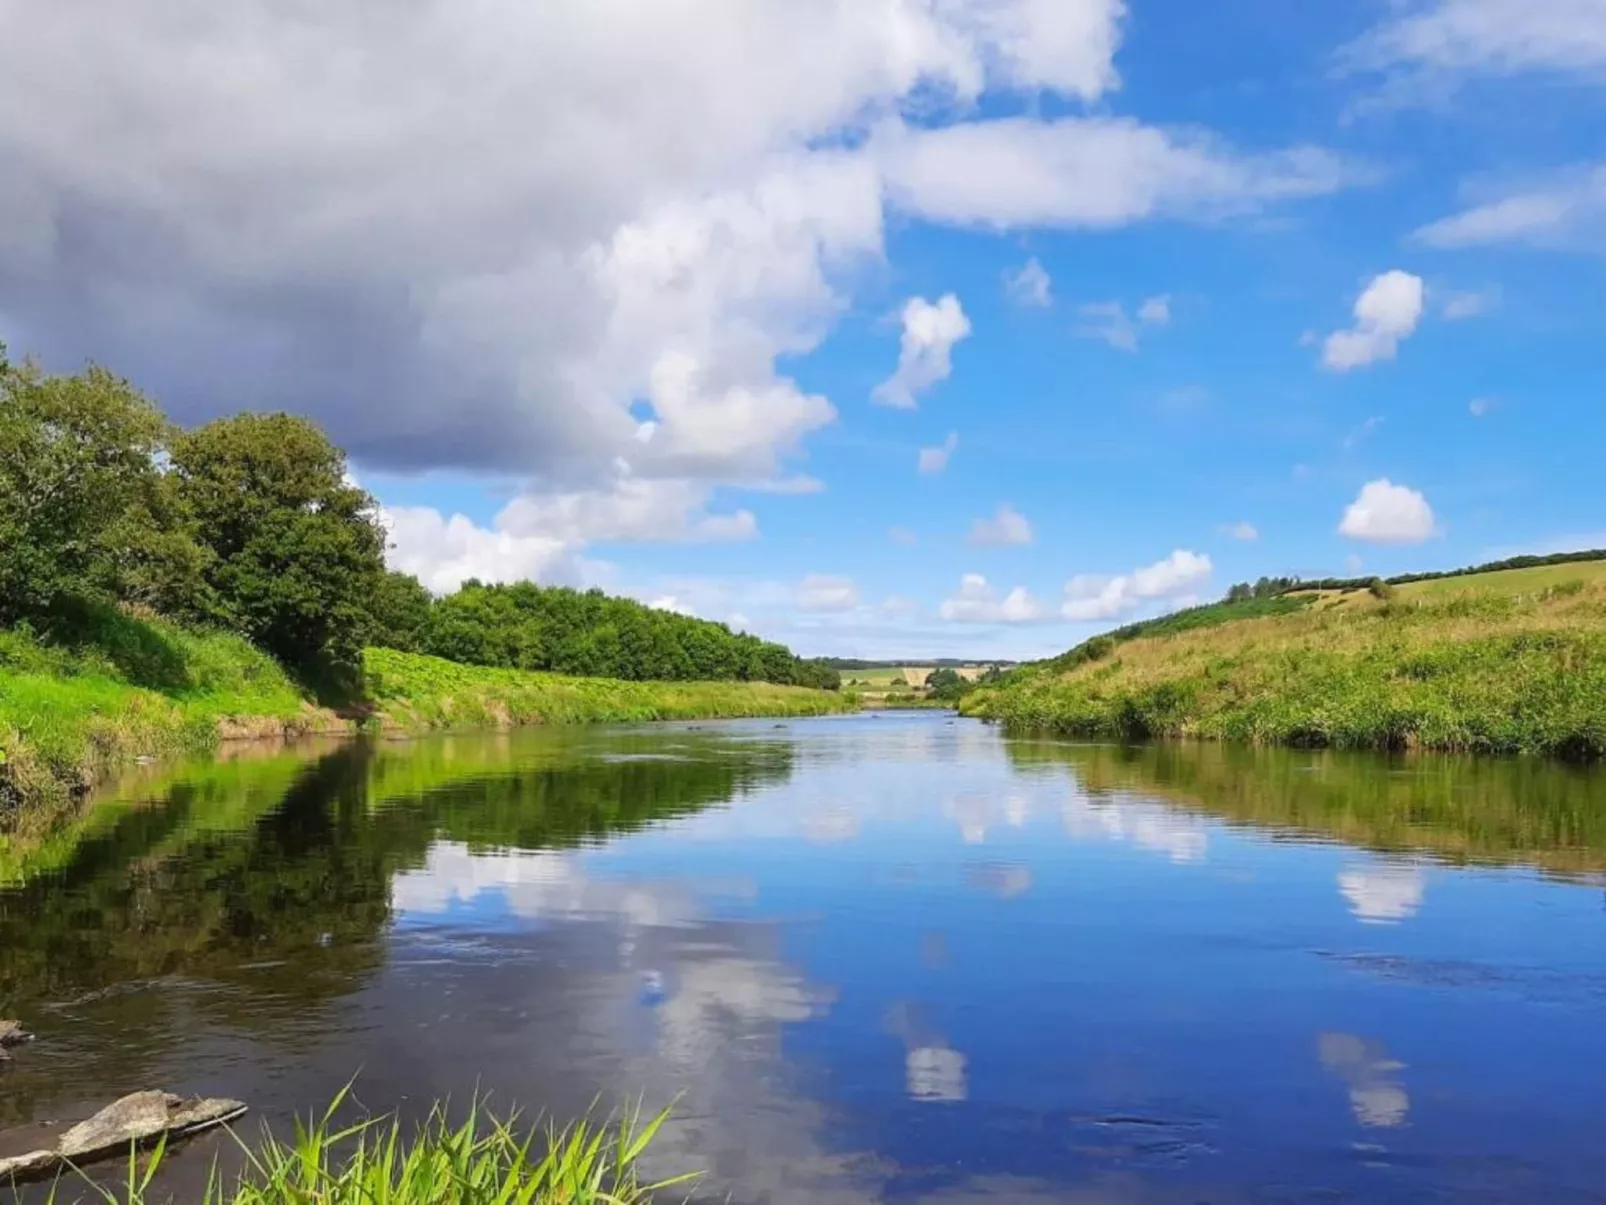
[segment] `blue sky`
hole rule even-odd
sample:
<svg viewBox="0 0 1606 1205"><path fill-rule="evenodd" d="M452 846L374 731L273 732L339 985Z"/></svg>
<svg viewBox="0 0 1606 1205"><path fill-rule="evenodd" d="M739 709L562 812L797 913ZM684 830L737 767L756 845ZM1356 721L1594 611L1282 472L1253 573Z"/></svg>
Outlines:
<svg viewBox="0 0 1606 1205"><path fill-rule="evenodd" d="M1606 153L1606 5L1597 0L1420 0L1332 5L1164 0L899 0L873 9L776 0L484 6L468 16L423 3L398 30L374 4L296 24L266 0L196 25L30 13L33 51L0 50L1 89L100 72L41 122L0 117L9 181L0 187L0 338L60 366L100 358L132 376L187 421L243 406L285 406L323 420L392 518L395 562L442 590L466 576L595 584L786 640L806 652L869 656L1050 654L1104 627L1218 594L1244 577L1438 569L1518 551L1604 545Z"/></svg>

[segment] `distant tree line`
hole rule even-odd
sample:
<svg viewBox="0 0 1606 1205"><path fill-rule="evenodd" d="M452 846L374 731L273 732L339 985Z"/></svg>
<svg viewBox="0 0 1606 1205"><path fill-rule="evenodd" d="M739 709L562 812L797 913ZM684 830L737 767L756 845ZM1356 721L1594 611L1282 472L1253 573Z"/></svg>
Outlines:
<svg viewBox="0 0 1606 1205"><path fill-rule="evenodd" d="M955 658L916 658L901 660L869 660L853 658L838 658L829 657L820 659L823 664L842 671L855 671L900 668L907 665L928 666L935 668L972 668L985 666L1006 669L1018 663L1010 661L970 660Z"/></svg>
<svg viewBox="0 0 1606 1205"><path fill-rule="evenodd" d="M489 585L471 580L453 594L434 601L410 576L389 574L377 606L380 630L374 641L406 651L424 652L464 663L636 680L751 680L835 690L841 688L841 673L819 661L800 659L784 646L730 630L725 625L655 609L628 598L531 584Z"/></svg>
<svg viewBox="0 0 1606 1205"><path fill-rule="evenodd" d="M313 686L349 689L360 680L362 648L373 643L481 664L638 679L744 679L837 688L841 675L822 663L800 660L783 646L600 593L469 583L452 596L435 600L414 577L385 569L386 536L375 499L349 481L346 455L310 420L285 414L238 414L183 431L128 382L97 366L72 375L48 375L32 364L11 364L0 344L0 624L26 623L64 639L87 604L133 605L185 622L239 632Z"/></svg>
<svg viewBox="0 0 1606 1205"><path fill-rule="evenodd" d="M1544 555L1522 555L1451 570L1410 573L1383 578L1376 576L1362 577L1303 579L1296 577L1262 577L1254 583L1237 583L1229 588L1224 601L1231 603L1281 596L1296 591L1334 590L1347 591L1367 589L1381 596L1387 596L1387 588L1417 582L1560 564L1606 560L1606 549L1592 549Z"/></svg>

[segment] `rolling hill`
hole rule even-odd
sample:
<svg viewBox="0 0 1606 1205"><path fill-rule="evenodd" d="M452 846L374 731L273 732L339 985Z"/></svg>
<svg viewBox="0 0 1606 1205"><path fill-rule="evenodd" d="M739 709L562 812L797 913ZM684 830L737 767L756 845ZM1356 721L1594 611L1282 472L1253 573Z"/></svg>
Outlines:
<svg viewBox="0 0 1606 1205"><path fill-rule="evenodd" d="M1587 757L1606 755L1606 551L1555 558L1526 558L1447 574L1364 581L1291 584L1268 596L1192 608L1096 637L1056 658L1017 670L996 686L975 690L963 703L965 713L999 720L1012 730L1122 739L1176 737L1355 748L1413 748Z"/></svg>

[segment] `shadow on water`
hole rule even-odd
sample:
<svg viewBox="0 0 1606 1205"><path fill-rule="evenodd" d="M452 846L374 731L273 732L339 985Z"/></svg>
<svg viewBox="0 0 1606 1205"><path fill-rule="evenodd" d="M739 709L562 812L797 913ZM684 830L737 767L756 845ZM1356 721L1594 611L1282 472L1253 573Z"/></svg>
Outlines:
<svg viewBox="0 0 1606 1205"><path fill-rule="evenodd" d="M480 852L570 849L726 801L739 792L787 777L792 753L785 741L727 742L683 734L666 756L663 733L644 738L623 733L564 740L537 733L395 742L364 741L185 768L170 778L131 783L51 833L5 846L0 864L0 1016L25 1016L60 1058L20 1058L5 1069L0 1125L26 1120L76 1078L95 1099L152 1086L157 1067L195 1034L221 1031L290 1043L319 1031L320 1010L358 989L385 959L384 935L393 918L392 883L398 873L423 866L433 845L450 841Z"/></svg>
<svg viewBox="0 0 1606 1205"><path fill-rule="evenodd" d="M1015 739L1007 745L1013 765L1027 772L1066 767L1092 798L1133 796L1162 801L1172 807L1278 835L1345 843L1383 853L1424 854L1451 864L1531 865L1558 876L1593 879L1606 873L1606 778L1595 768L1529 758L1476 758L1428 754L1387 755L1245 747L1211 743L1175 743L1120 746Z"/></svg>

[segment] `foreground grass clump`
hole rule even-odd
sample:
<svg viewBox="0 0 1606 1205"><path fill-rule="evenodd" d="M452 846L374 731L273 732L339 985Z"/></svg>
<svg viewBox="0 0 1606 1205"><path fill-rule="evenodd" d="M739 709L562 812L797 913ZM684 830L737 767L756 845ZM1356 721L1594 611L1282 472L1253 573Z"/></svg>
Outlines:
<svg viewBox="0 0 1606 1205"><path fill-rule="evenodd" d="M1499 589L1384 599L1353 593L1315 600L1285 613L1081 646L1083 653L1020 671L999 688L975 692L962 707L969 714L999 719L1012 729L1125 739L1183 737L1353 748L1411 748L1589 757L1606 755L1606 581L1596 577L1538 586L1500 574Z"/></svg>
<svg viewBox="0 0 1606 1205"><path fill-rule="evenodd" d="M276 662L241 637L220 633L201 633L111 607L86 607L48 639L25 626L0 632L0 813L20 802L64 799L121 764L143 757L166 757L211 749L229 724L250 722L256 729L299 730L317 721L317 715Z"/></svg>
<svg viewBox="0 0 1606 1205"><path fill-rule="evenodd" d="M656 1194L694 1180L692 1174L648 1183L638 1168L643 1154L668 1117L667 1110L643 1122L631 1112L612 1124L583 1120L561 1130L550 1126L519 1133L517 1116L500 1120L475 1102L462 1122L453 1125L444 1106L438 1106L409 1139L393 1116L338 1128L334 1117L348 1094L342 1093L321 1119L297 1125L293 1140L287 1143L267 1132L258 1147L247 1147L247 1167L232 1184L214 1174L201 1201L207 1205L547 1205L646 1205ZM152 1205L165 1200L158 1188L165 1151L160 1147L142 1166L132 1160L123 1192L95 1187L96 1196L112 1205ZM50 1202L67 1199L59 1184Z"/></svg>
<svg viewBox="0 0 1606 1205"><path fill-rule="evenodd" d="M753 682L645 682L569 677L549 673L466 665L431 656L370 648L365 655L365 676L369 700L382 726L416 729L448 727L629 722L653 720L809 716L852 710L857 700L843 693Z"/></svg>

